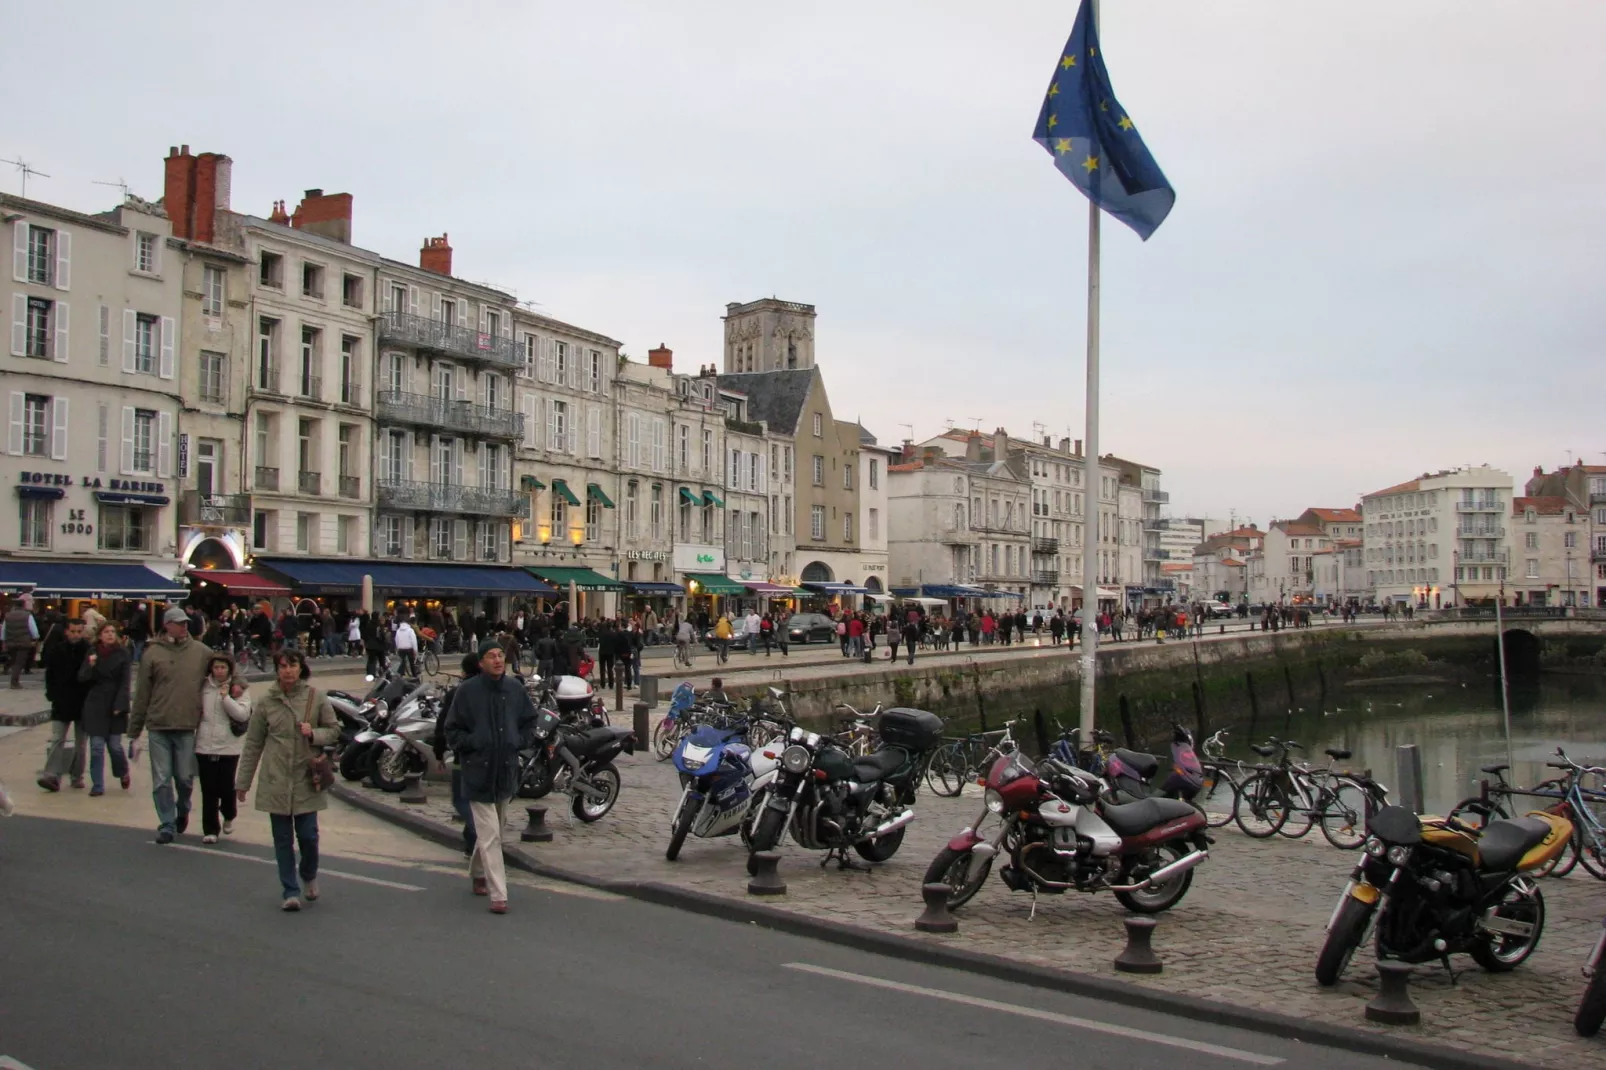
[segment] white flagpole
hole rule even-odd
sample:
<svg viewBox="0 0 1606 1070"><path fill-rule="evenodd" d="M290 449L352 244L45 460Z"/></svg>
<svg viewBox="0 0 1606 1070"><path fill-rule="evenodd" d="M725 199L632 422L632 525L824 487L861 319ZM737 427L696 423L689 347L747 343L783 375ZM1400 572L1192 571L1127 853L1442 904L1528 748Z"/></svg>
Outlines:
<svg viewBox="0 0 1606 1070"><path fill-rule="evenodd" d="M1080 743L1083 748L1092 748L1096 708L1096 655L1098 639L1098 557L1102 477L1099 462L1099 329L1100 279L1100 208L1089 199L1084 473L1086 481L1084 499L1082 591L1080 713Z"/></svg>

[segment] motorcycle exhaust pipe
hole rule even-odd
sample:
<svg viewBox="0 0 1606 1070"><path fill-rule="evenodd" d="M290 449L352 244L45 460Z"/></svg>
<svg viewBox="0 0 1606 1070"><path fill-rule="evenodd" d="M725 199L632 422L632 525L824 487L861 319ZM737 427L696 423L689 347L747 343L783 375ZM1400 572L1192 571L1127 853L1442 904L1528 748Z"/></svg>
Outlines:
<svg viewBox="0 0 1606 1070"><path fill-rule="evenodd" d="M1152 873L1144 880L1138 883L1124 886L1109 886L1110 891L1131 892L1144 891L1177 875L1192 869L1209 857L1209 851L1195 850Z"/></svg>
<svg viewBox="0 0 1606 1070"><path fill-rule="evenodd" d="M860 837L856 842L862 843L878 839L910 824L915 818L915 812L910 808L879 826L871 832Z"/></svg>

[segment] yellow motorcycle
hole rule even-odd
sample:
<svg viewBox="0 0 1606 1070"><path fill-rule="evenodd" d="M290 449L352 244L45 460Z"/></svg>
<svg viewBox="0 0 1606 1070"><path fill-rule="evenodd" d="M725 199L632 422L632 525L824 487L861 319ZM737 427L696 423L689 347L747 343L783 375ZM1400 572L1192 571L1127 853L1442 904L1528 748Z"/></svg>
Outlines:
<svg viewBox="0 0 1606 1070"><path fill-rule="evenodd" d="M1316 964L1316 978L1323 987L1335 984L1375 923L1377 958L1413 963L1443 960L1448 970L1450 954L1467 953L1488 972L1506 972L1520 965L1536 948L1544 926L1545 901L1532 874L1557 858L1574 833L1570 820L1540 811L1516 819L1492 821L1478 830L1452 819L1416 815L1404 808L1390 805L1372 815L1361 856L1328 923L1326 939Z"/></svg>

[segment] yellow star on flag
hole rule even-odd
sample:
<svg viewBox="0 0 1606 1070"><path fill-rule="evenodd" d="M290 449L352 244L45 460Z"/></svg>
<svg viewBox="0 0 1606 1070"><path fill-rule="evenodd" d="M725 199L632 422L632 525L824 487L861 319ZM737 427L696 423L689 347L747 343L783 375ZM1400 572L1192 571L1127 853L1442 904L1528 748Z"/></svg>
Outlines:
<svg viewBox="0 0 1606 1070"><path fill-rule="evenodd" d="M1076 56L1073 54L1067 54L1062 59L1062 69L1068 69L1076 65Z"/></svg>
<svg viewBox="0 0 1606 1070"><path fill-rule="evenodd" d="M1100 111L1108 111L1109 103L1108 99L1106 99L1101 101L1100 106Z"/></svg>
<svg viewBox="0 0 1606 1070"><path fill-rule="evenodd" d="M1096 52L1096 48L1089 47L1089 53L1090 57L1096 57L1097 53Z"/></svg>
<svg viewBox="0 0 1606 1070"><path fill-rule="evenodd" d="M1057 124L1057 115L1050 115L1050 116L1047 122L1047 129L1052 130Z"/></svg>
<svg viewBox="0 0 1606 1070"><path fill-rule="evenodd" d="M1055 152L1062 154L1070 152L1072 148L1070 139L1061 138L1055 142Z"/></svg>
<svg viewBox="0 0 1606 1070"><path fill-rule="evenodd" d="M1099 158L1095 156L1088 156L1084 161L1082 165L1086 171L1090 172L1098 168L1099 162Z"/></svg>
<svg viewBox="0 0 1606 1070"><path fill-rule="evenodd" d="M1058 95L1059 91L1058 83L1052 83L1048 95L1051 98Z"/></svg>
<svg viewBox="0 0 1606 1070"><path fill-rule="evenodd" d="M1118 121L1118 126L1124 131L1129 131L1133 129L1134 125L1128 116L1124 116Z"/></svg>

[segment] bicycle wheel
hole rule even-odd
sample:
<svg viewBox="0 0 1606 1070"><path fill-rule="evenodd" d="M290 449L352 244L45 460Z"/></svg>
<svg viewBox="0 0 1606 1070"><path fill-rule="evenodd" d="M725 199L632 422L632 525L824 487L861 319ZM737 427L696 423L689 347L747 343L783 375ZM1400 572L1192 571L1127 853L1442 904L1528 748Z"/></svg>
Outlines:
<svg viewBox="0 0 1606 1070"><path fill-rule="evenodd" d="M1599 880L1606 880L1606 834L1599 826L1593 827L1586 821L1575 818L1574 834L1571 841L1571 849L1577 861L1592 876Z"/></svg>
<svg viewBox="0 0 1606 1070"><path fill-rule="evenodd" d="M1227 772L1218 766L1205 766L1203 784L1194 802L1205 814L1210 827L1222 828L1233 821L1239 804L1239 789L1237 784Z"/></svg>
<svg viewBox="0 0 1606 1070"><path fill-rule="evenodd" d="M423 655L423 665L425 673L432 676L440 674L440 662L439 655L432 649L426 649Z"/></svg>
<svg viewBox="0 0 1606 1070"><path fill-rule="evenodd" d="M1339 780L1332 791L1326 794L1319 818L1323 835L1335 847L1348 850L1359 849L1367 835L1367 819L1368 794L1361 785L1352 781Z"/></svg>
<svg viewBox="0 0 1606 1070"><path fill-rule="evenodd" d="M1265 772L1258 772L1240 786L1238 804L1234 817L1241 830L1252 838L1262 839L1274 836L1288 819L1289 803L1283 788L1272 776Z"/></svg>
<svg viewBox="0 0 1606 1070"><path fill-rule="evenodd" d="M1300 839L1307 835L1315 826L1317 818L1323 806L1323 798L1328 789L1320 789L1307 780L1303 787L1315 797L1308 806L1301 798L1284 788L1284 796L1289 808L1286 822L1277 830L1281 835L1291 839Z"/></svg>
<svg viewBox="0 0 1606 1070"><path fill-rule="evenodd" d="M1563 814L1575 824L1575 833L1553 861L1535 871L1536 875L1543 877L1564 877L1571 873L1580 860L1579 839L1577 835L1578 819L1567 803L1561 802L1551 811ZM1564 799L1566 795L1566 784L1559 778L1538 783L1531 791L1542 796ZM1529 806L1518 806L1519 811L1527 813Z"/></svg>
<svg viewBox="0 0 1606 1070"><path fill-rule="evenodd" d="M958 742L950 742L940 747L933 753L926 770L926 781L933 792L939 796L956 797L963 792L968 764L964 746Z"/></svg>

